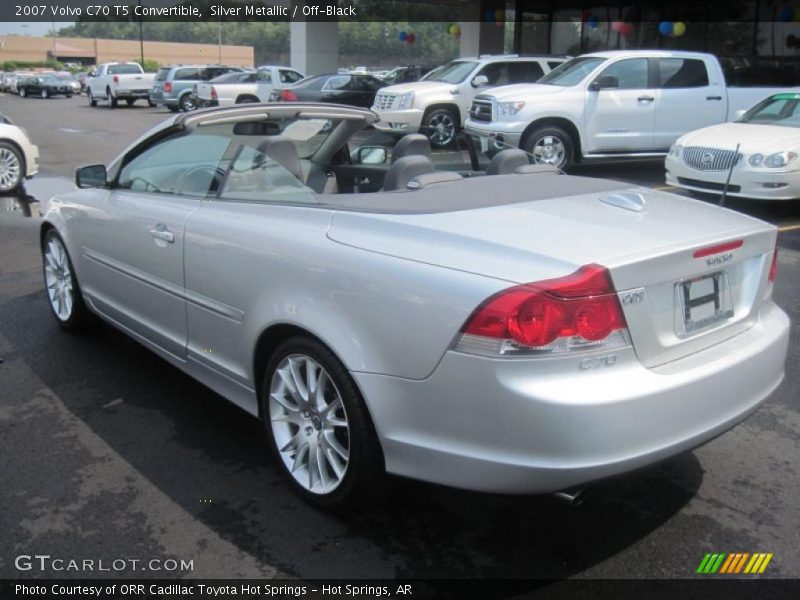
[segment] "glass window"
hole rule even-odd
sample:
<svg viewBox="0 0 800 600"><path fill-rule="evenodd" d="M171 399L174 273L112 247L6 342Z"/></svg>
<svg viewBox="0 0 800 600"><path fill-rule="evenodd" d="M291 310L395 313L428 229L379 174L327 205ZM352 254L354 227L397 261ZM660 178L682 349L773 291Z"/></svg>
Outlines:
<svg viewBox="0 0 800 600"><path fill-rule="evenodd" d="M538 81L544 74L543 69L539 63L534 61L510 62L508 66L509 72L509 83L525 83Z"/></svg>
<svg viewBox="0 0 800 600"><path fill-rule="evenodd" d="M499 86L509 84L508 63L504 62L495 62L486 65L477 72L475 76L481 75L486 77L488 80L486 87L492 86Z"/></svg>
<svg viewBox="0 0 800 600"><path fill-rule="evenodd" d="M362 76L356 77L354 79L357 85L357 89L364 91L376 91L381 88L386 86L386 84L376 78L369 76Z"/></svg>
<svg viewBox="0 0 800 600"><path fill-rule="evenodd" d="M618 89L646 89L648 86L648 60L644 58L622 60L609 66L601 72L600 76L612 76L617 78L618 82Z"/></svg>
<svg viewBox="0 0 800 600"><path fill-rule="evenodd" d="M280 69L279 72L279 76L282 83L294 83L301 80L303 78L301 74L295 71Z"/></svg>
<svg viewBox="0 0 800 600"><path fill-rule="evenodd" d="M709 79L705 63L701 60L697 59L665 58L658 58L659 76L659 87L664 88L681 88L704 87L709 85Z"/></svg>
<svg viewBox="0 0 800 600"><path fill-rule="evenodd" d="M169 68L161 68L157 73L155 77L155 81L165 81L170 70Z"/></svg>
<svg viewBox="0 0 800 600"><path fill-rule="evenodd" d="M316 202L313 192L299 181L297 177L282 165L261 151L261 147L250 145L254 140L248 140L248 145L240 145L219 197L224 200L234 200L250 202L295 202L312 203Z"/></svg>
<svg viewBox="0 0 800 600"><path fill-rule="evenodd" d="M272 83L271 71L267 70L258 70L256 80L261 83L265 83L267 84Z"/></svg>
<svg viewBox="0 0 800 600"><path fill-rule="evenodd" d="M347 75L337 76L331 77L326 81L322 88L324 90L343 90L352 88L352 80L351 76Z"/></svg>
<svg viewBox="0 0 800 600"><path fill-rule="evenodd" d="M130 63L128 64L117 64L108 66L107 70L107 74L113 75L116 74L141 74L142 72L141 68L136 64Z"/></svg>
<svg viewBox="0 0 800 600"><path fill-rule="evenodd" d="M195 80L199 78L199 68L189 67L191 68L185 68L177 69L173 77L173 80L180 81L191 80Z"/></svg>
<svg viewBox="0 0 800 600"><path fill-rule="evenodd" d="M738 121L742 123L765 124L795 127L800 127L800 94L796 93L785 93L775 95L762 101L742 116Z"/></svg>
<svg viewBox="0 0 800 600"><path fill-rule="evenodd" d="M306 89L311 90L321 90L324 84L328 80L327 76L312 76L314 77L309 77L302 80L293 86L294 87Z"/></svg>
<svg viewBox="0 0 800 600"><path fill-rule="evenodd" d="M118 178L117 187L140 192L202 196L215 192L222 180L223 169L221 164L231 140L224 128L214 132L205 127L202 132L198 130L177 134L159 142L143 151L123 166Z"/></svg>
<svg viewBox="0 0 800 600"><path fill-rule="evenodd" d="M570 60L564 63L540 79L537 83L562 86L574 86L581 82L589 74L602 63L606 61L606 58L596 57L578 57Z"/></svg>
<svg viewBox="0 0 800 600"><path fill-rule="evenodd" d="M439 81L454 84L463 82L478 64L473 61L454 61L431 72L425 79L432 81Z"/></svg>

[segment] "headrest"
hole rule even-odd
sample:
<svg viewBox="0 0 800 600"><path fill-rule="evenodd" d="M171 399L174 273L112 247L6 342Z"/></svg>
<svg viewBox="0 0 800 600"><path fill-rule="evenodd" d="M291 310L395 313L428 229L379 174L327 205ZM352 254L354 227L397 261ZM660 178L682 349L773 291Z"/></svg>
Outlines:
<svg viewBox="0 0 800 600"><path fill-rule="evenodd" d="M431 148L429 139L424 134L415 133L413 134L408 134L402 137L393 148L392 157L392 162L407 156L418 155L429 157L431 156Z"/></svg>
<svg viewBox="0 0 800 600"><path fill-rule="evenodd" d="M257 146L257 150L285 168L300 181L303 182L303 173L298 153L294 143L288 139L278 136L268 138Z"/></svg>
<svg viewBox="0 0 800 600"><path fill-rule="evenodd" d="M399 159L392 164L385 176L383 190L390 191L405 189L410 180L418 176L427 173L434 172L434 167L429 157L420 155L411 155Z"/></svg>
<svg viewBox="0 0 800 600"><path fill-rule="evenodd" d="M520 149L505 149L493 156L486 170L486 175L495 175L510 174L520 167L529 165L528 154Z"/></svg>

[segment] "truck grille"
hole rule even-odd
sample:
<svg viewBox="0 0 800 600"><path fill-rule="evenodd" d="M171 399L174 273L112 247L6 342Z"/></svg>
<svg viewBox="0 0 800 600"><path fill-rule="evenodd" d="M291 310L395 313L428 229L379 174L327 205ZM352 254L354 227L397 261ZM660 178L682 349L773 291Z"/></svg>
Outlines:
<svg viewBox="0 0 800 600"><path fill-rule="evenodd" d="M484 100L475 100L472 105L470 112L470 118L477 121L483 121L488 122L492 121L492 105L490 101Z"/></svg>
<svg viewBox="0 0 800 600"><path fill-rule="evenodd" d="M398 97L396 94L378 93L377 92L373 106L373 110L384 111L393 110L395 102Z"/></svg>
<svg viewBox="0 0 800 600"><path fill-rule="evenodd" d="M691 168L702 171L725 171L731 168L731 166L737 164L742 157L742 154L731 150L726 150L717 148L701 147L695 147L685 147L682 152L683 162Z"/></svg>

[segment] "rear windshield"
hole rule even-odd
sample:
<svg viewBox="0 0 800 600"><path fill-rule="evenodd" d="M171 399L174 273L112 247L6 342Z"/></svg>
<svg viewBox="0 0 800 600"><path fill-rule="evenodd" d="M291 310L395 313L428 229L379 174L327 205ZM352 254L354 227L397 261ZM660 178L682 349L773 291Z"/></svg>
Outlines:
<svg viewBox="0 0 800 600"><path fill-rule="evenodd" d="M167 73L168 75L170 69L168 68L161 68L157 73L155 79L157 81L163 81L167 79Z"/></svg>
<svg viewBox="0 0 800 600"><path fill-rule="evenodd" d="M234 72L221 75L211 80L212 83L228 83L251 82L255 81L255 73L247 72Z"/></svg>
<svg viewBox="0 0 800 600"><path fill-rule="evenodd" d="M108 74L116 75L123 74L141 74L142 72L141 68L136 64L120 64L116 65L110 65L107 70Z"/></svg>

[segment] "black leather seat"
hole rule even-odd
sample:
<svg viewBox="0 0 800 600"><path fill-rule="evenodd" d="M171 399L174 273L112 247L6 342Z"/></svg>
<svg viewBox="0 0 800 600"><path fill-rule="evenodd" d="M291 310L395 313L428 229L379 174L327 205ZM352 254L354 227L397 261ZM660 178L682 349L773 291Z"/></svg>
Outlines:
<svg viewBox="0 0 800 600"><path fill-rule="evenodd" d="M432 154L429 138L424 135L416 133L405 135L397 142L392 151L392 164L399 159L407 156L418 155L424 156L430 158Z"/></svg>
<svg viewBox="0 0 800 600"><path fill-rule="evenodd" d="M400 158L393 162L387 172L384 180L383 191L392 191L405 189L409 181L420 175L434 172L434 167L429 157L422 155L408 155Z"/></svg>
<svg viewBox="0 0 800 600"><path fill-rule="evenodd" d="M523 150L517 149L505 149L493 156L486 170L486 175L496 175L513 174L518 168L529 165L528 155Z"/></svg>

